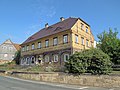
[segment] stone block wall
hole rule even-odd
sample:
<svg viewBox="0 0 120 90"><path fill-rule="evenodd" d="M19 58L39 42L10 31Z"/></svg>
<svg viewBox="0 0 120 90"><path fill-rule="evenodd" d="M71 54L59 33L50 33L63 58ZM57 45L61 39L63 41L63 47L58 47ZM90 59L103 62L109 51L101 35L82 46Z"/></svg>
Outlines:
<svg viewBox="0 0 120 90"><path fill-rule="evenodd" d="M90 86L105 87L120 87L120 76L115 76L103 75L99 76L95 75L97 76L91 75L80 75L76 76L62 73L63 74L59 73L54 73L55 72L51 73L12 73L13 76L22 78L26 79L30 79L35 80L46 82L60 83L69 84L79 85L83 86L81 85L86 86Z"/></svg>

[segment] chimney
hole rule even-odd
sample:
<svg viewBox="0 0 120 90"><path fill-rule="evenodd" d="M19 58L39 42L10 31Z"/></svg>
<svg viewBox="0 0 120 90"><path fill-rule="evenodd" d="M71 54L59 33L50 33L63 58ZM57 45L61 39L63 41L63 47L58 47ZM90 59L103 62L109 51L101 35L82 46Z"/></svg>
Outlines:
<svg viewBox="0 0 120 90"><path fill-rule="evenodd" d="M47 22L45 25L45 28L48 28L49 26Z"/></svg>
<svg viewBox="0 0 120 90"><path fill-rule="evenodd" d="M60 21L64 21L64 17L62 17L61 16Z"/></svg>

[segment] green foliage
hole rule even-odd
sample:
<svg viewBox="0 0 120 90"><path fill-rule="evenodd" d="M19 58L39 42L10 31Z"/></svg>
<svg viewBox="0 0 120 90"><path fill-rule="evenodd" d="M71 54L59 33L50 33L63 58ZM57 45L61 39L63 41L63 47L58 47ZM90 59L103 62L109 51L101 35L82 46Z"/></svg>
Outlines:
<svg viewBox="0 0 120 90"><path fill-rule="evenodd" d="M104 32L98 35L99 43L97 46L97 47L110 56L111 60L114 64L120 64L120 40L118 37L117 39L118 32L117 31L113 32L111 28L109 31L109 32L104 31Z"/></svg>
<svg viewBox="0 0 120 90"><path fill-rule="evenodd" d="M112 64L110 60L110 57L102 51L98 49L92 49L87 51L88 53L86 54L90 54L89 61L89 65L87 69L87 71L93 74L109 74L107 73L111 72L112 69L111 68Z"/></svg>
<svg viewBox="0 0 120 90"><path fill-rule="evenodd" d="M71 58L68 60L68 63L67 61L65 65L67 69L70 73L82 73L86 72L87 62L85 58L83 57L85 56L84 53L77 53L79 52L76 53L69 57Z"/></svg>
<svg viewBox="0 0 120 90"><path fill-rule="evenodd" d="M98 49L93 49L92 47L92 49L81 51L83 52L78 52L72 55L68 61L65 65L67 70L70 72L68 73L78 73L78 74L87 72L93 74L108 74L111 70L111 64L112 64L110 60L109 56L100 50Z"/></svg>
<svg viewBox="0 0 120 90"><path fill-rule="evenodd" d="M17 63L15 64L20 64L21 51L19 50L15 53L15 56L14 61Z"/></svg>

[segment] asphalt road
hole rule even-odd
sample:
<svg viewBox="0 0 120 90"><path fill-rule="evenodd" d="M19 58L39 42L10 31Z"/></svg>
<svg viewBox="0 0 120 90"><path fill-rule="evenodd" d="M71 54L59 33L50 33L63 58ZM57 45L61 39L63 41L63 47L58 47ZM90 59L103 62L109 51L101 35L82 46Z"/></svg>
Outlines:
<svg viewBox="0 0 120 90"><path fill-rule="evenodd" d="M16 78L8 77L0 76L0 90L120 90L120 88L107 88L93 87L86 87L84 86L85 87L80 86L82 87L78 86L68 85L62 84L48 83L35 81L25 80Z"/></svg>

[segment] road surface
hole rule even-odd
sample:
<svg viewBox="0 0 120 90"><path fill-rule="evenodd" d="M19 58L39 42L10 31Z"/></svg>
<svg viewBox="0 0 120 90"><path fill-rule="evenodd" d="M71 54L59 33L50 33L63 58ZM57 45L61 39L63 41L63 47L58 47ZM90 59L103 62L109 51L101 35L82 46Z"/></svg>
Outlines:
<svg viewBox="0 0 120 90"><path fill-rule="evenodd" d="M33 81L20 79L11 77L8 77L0 76L0 90L120 90L120 88L104 88L96 87L92 87L80 86L82 87L78 86L69 85L61 84L49 83L43 82Z"/></svg>

